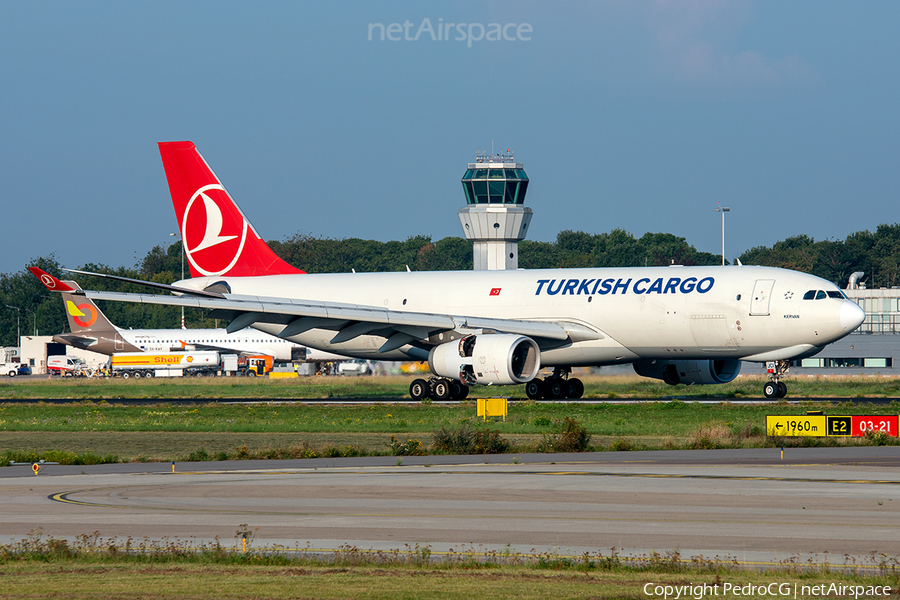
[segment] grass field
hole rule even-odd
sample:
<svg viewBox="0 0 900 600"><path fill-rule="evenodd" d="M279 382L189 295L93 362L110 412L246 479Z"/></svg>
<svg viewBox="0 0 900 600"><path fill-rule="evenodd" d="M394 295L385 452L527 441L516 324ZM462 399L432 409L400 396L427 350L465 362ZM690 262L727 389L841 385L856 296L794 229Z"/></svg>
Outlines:
<svg viewBox="0 0 900 600"><path fill-rule="evenodd" d="M323 600L351 598L381 600L440 598L448 600L497 599L595 599L624 600L650 598L644 591L647 584L662 598L664 586L707 586L709 597L717 584L720 597L771 598L769 594L724 594L725 585L747 590L747 584L785 590L790 598L822 598L828 586L888 586L896 593L899 577L846 576L839 574L804 576L777 572L720 574L714 573L674 573L647 571L613 573L570 570L563 571L519 567L479 568L411 568L343 566L308 566L197 565L192 563L136 564L114 562L82 564L76 561L8 563L0 566L0 576L4 583L0 593L0 600L50 598L65 600L143 599L178 598L193 600L245 599L249 598Z"/></svg>
<svg viewBox="0 0 900 600"><path fill-rule="evenodd" d="M790 560L755 571L737 568L728 558L682 557L677 551L633 557L619 556L615 551L571 557L553 554L527 555L500 552L481 555L468 549L436 557L427 545L404 550L370 553L348 546L330 554L254 549L245 552L216 545L204 548L189 548L175 541L149 543L82 536L74 543L34 536L21 542L0 546L0 598L126 599L185 598L198 600L226 598L382 599L387 600L429 598L467 599L476 598L597 598L620 599L659 597L770 597L774 595L802 598L822 597L830 587L852 586L853 591L828 596L884 597L898 589L900 582L896 561L876 555L864 565L807 564L799 560ZM698 596L698 586L705 586L703 595Z"/></svg>
<svg viewBox="0 0 900 600"><path fill-rule="evenodd" d="M281 381L243 380L228 381L89 381L12 383L17 388L83 392L92 389L107 392L131 385L140 393L164 396L166 392L190 390L199 402L192 404L121 405L111 400L74 400L69 403L0 403L0 449L12 460L32 460L22 454L56 452L87 454L123 461L256 458L285 458L399 453L389 445L392 434L401 440L418 439L427 451L437 429L468 426L475 430L489 430L511 442L510 452L540 451L542 442L559 435L568 417L577 421L591 437L588 449L601 450L759 447L872 443L864 438L771 438L764 435L767 414L803 415L807 410L821 409L830 414L899 414L900 402L875 405L820 405L813 399L796 404L777 402L756 404L716 403L691 403L679 401L587 404L538 403L526 400L511 403L507 420L485 423L475 417L475 402L455 404L329 404L204 402L201 398L209 389L221 394L231 391L288 390ZM349 379L361 386L404 387L406 382L383 378ZM644 381L590 381L595 388L614 385L624 392L631 386L644 386ZM832 396L832 385L854 386L854 382L817 380L818 391ZM329 380L316 379L311 385L328 389ZM56 460L71 461L75 458L57 455ZM855 385L875 385L867 380ZM879 443L894 443L895 437Z"/></svg>

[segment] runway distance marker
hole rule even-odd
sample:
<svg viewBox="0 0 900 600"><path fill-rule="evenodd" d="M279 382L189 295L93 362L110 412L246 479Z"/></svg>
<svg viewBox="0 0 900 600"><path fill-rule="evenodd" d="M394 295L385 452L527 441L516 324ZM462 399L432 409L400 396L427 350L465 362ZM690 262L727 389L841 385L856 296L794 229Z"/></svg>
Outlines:
<svg viewBox="0 0 900 600"><path fill-rule="evenodd" d="M817 437L826 435L826 418L824 415L804 416L774 416L770 415L766 417L766 431L768 436L798 436Z"/></svg>
<svg viewBox="0 0 900 600"><path fill-rule="evenodd" d="M884 432L887 436L898 437L898 415L836 415L832 416L818 415L794 416L776 416L768 415L766 423L767 436L847 437L851 436L860 437L865 436L869 431L876 432Z"/></svg>

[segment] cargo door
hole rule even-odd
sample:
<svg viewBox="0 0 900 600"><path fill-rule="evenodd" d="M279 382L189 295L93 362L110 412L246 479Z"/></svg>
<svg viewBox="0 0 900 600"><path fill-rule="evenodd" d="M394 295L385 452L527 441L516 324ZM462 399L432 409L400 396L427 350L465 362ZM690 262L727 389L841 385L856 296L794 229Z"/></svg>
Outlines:
<svg viewBox="0 0 900 600"><path fill-rule="evenodd" d="M774 280L767 279L756 281L751 300L750 315L762 316L769 315L770 299L771 294L774 284Z"/></svg>
<svg viewBox="0 0 900 600"><path fill-rule="evenodd" d="M690 317L691 332L699 349L709 351L734 349L735 345L728 327L725 315L717 314L695 314Z"/></svg>
<svg viewBox="0 0 900 600"><path fill-rule="evenodd" d="M121 336L117 333L115 335L115 351L120 351L124 350L124 342Z"/></svg>

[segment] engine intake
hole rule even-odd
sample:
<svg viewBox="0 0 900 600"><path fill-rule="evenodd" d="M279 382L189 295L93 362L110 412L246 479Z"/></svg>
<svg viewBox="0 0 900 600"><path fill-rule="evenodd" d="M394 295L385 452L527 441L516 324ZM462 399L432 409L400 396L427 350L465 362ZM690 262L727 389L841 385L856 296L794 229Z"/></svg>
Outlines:
<svg viewBox="0 0 900 600"><path fill-rule="evenodd" d="M741 361L736 359L712 359L710 360L652 360L636 362L632 365L637 374L644 377L659 379L670 385L682 384L721 384L730 382L736 378L741 368Z"/></svg>
<svg viewBox="0 0 900 600"><path fill-rule="evenodd" d="M524 383L532 380L540 370L540 351L536 342L528 337L511 334L485 334L464 337L457 342L451 342L435 346L429 353L429 366L432 372L439 376L459 380L467 384L498 385L508 385Z"/></svg>

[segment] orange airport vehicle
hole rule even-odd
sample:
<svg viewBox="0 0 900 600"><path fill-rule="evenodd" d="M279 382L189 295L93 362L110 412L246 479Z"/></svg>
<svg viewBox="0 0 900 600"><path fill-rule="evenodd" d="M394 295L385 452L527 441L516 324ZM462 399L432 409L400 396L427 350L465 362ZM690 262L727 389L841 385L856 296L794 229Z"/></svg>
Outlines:
<svg viewBox="0 0 900 600"><path fill-rule="evenodd" d="M269 373L273 370L273 357L269 355L251 355L238 357L238 368L240 373L249 376L263 376Z"/></svg>

